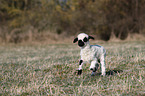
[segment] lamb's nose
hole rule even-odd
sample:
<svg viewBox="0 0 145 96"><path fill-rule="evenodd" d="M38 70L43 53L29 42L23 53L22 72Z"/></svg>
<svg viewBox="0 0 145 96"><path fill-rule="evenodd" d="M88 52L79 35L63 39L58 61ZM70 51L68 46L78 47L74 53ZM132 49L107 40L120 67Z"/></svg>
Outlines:
<svg viewBox="0 0 145 96"><path fill-rule="evenodd" d="M84 46L84 43L81 39L80 41L79 39L78 44L80 47Z"/></svg>

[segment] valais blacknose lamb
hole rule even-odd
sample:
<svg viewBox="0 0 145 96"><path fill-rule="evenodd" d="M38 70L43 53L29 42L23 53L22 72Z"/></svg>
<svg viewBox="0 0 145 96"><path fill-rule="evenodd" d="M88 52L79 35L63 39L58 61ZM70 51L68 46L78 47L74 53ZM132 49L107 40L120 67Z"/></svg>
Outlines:
<svg viewBox="0 0 145 96"><path fill-rule="evenodd" d="M92 74L90 75L94 76L97 70L99 65L97 64L100 63L101 67L100 65L101 69L101 75L105 76L105 64L106 50L104 49L105 48L99 45L90 45L89 40L90 39L94 39L94 37L90 36L88 36L88 35L84 33L80 33L77 37L77 38L74 39L73 43L76 43L78 40L78 45L80 48L81 49L80 54L81 58L79 62L78 76L79 75L81 75L82 71L82 67L83 63L89 62L90 64L91 62L90 70L92 70Z"/></svg>

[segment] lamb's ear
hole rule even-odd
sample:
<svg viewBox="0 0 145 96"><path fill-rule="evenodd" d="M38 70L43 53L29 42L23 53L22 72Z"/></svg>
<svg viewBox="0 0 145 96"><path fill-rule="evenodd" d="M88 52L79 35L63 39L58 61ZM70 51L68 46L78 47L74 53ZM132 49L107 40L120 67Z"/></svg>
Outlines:
<svg viewBox="0 0 145 96"><path fill-rule="evenodd" d="M78 38L75 38L73 42L74 43L76 43L78 40Z"/></svg>
<svg viewBox="0 0 145 96"><path fill-rule="evenodd" d="M90 36L89 35L88 39L93 39L94 41L94 37Z"/></svg>

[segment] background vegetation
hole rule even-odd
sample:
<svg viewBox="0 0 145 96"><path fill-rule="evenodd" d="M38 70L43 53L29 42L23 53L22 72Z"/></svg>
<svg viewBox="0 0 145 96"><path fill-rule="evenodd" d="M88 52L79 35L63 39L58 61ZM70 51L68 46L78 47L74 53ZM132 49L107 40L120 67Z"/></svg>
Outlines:
<svg viewBox="0 0 145 96"><path fill-rule="evenodd" d="M93 34L98 36L98 38L105 40L110 40L108 39L113 38L126 39L128 35L133 34L131 33L145 34L145 0L1 0L0 3L0 41L3 42L13 42L18 43L18 42L38 40L39 41L44 40L48 38L53 39L59 39L53 36L54 35L60 35L70 37L68 36L74 35L80 32L84 32Z"/></svg>

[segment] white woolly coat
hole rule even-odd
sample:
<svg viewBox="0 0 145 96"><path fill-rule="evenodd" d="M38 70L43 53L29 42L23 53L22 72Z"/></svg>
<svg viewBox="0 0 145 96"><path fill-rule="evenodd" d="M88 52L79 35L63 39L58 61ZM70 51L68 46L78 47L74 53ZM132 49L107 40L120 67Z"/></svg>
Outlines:
<svg viewBox="0 0 145 96"><path fill-rule="evenodd" d="M80 53L81 57L81 61L82 60L85 62L90 62L95 60L99 61L105 57L106 55L106 51L103 46L97 45L90 45L88 41L88 43L87 46L83 48L82 47Z"/></svg>

